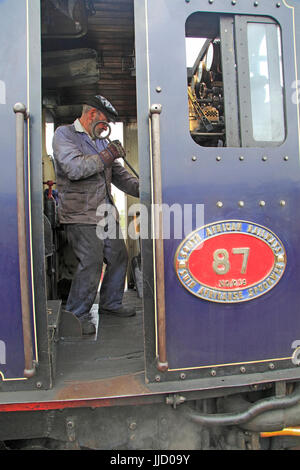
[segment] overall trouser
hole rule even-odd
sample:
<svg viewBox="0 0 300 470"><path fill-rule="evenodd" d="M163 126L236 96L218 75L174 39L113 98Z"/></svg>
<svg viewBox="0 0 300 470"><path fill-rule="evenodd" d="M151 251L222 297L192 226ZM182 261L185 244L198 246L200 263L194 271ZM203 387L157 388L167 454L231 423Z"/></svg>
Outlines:
<svg viewBox="0 0 300 470"><path fill-rule="evenodd" d="M103 261L106 265L105 272L100 290L99 313L101 313L101 308L108 310L114 310L119 309L122 305L123 295L128 262L128 256L126 247L121 233L117 228L116 232L118 235L116 239L109 238L101 239L97 234L97 225L81 224L65 224L64 229L68 240L78 261L78 265L72 282L66 306L66 310L70 311L78 317L84 317L88 318L97 294L102 271Z"/></svg>

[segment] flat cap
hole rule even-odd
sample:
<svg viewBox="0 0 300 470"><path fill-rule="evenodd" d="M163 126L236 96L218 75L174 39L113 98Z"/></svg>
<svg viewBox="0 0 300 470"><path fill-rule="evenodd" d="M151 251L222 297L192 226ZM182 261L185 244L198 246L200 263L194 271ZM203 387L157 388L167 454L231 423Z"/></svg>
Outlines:
<svg viewBox="0 0 300 470"><path fill-rule="evenodd" d="M85 98L84 103L95 108L104 113L109 120L113 122L115 122L118 116L118 113L112 104L104 97L100 95L92 95L87 98Z"/></svg>

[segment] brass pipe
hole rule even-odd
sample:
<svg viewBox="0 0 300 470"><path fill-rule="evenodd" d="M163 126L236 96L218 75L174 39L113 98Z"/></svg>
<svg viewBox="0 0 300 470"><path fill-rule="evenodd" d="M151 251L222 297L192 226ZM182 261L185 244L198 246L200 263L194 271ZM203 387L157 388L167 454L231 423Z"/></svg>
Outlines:
<svg viewBox="0 0 300 470"><path fill-rule="evenodd" d="M19 263L20 279L22 319L24 346L24 376L28 378L35 374L35 367L33 358L31 323L31 313L29 295L29 284L27 250L26 214L25 205L25 179L24 156L24 120L28 118L27 110L25 105L21 103L16 103L13 109L16 115L16 180L17 202L18 234Z"/></svg>
<svg viewBox="0 0 300 470"><path fill-rule="evenodd" d="M168 367L166 347L166 329L165 306L165 292L164 269L164 256L163 233L162 198L161 163L160 138L160 116L162 109L161 104L153 104L150 109L152 136L153 175L154 185L154 205L155 251L156 285L157 318L158 338L158 351L157 366L160 371L166 371Z"/></svg>

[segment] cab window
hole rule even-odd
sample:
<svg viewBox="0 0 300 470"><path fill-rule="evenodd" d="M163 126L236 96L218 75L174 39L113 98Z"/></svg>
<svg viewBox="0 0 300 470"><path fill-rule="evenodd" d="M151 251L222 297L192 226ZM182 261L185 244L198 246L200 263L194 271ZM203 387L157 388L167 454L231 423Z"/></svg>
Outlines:
<svg viewBox="0 0 300 470"><path fill-rule="evenodd" d="M263 147L279 145L284 141L286 135L284 109L284 86L280 26L271 18L242 16L218 15L198 12L191 15L186 21L187 83L190 134L194 141L201 146L214 147Z"/></svg>

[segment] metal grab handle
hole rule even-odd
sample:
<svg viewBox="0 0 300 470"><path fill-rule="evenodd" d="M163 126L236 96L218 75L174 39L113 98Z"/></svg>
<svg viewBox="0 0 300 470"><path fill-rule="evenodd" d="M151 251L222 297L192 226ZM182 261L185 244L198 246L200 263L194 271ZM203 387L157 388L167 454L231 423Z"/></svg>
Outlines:
<svg viewBox="0 0 300 470"><path fill-rule="evenodd" d="M109 137L111 133L111 127L108 122L100 120L95 123L92 128L92 136L100 140L107 140L110 144L111 142L111 141ZM96 127L101 123L105 124L106 127L108 127L108 134L102 137L100 133L99 136L96 132ZM138 179L139 177L139 175L127 160L125 157L122 157L125 162L127 165L135 175Z"/></svg>
<svg viewBox="0 0 300 470"><path fill-rule="evenodd" d="M24 348L24 355L25 361L24 376L28 378L35 374L35 365L33 359L31 324L31 315L29 295L29 284L27 252L26 212L25 209L25 179L24 156L24 120L28 118L27 110L25 105L21 103L16 103L13 109L16 115L16 179L17 201L18 233L19 262L20 278L22 317Z"/></svg>
<svg viewBox="0 0 300 470"><path fill-rule="evenodd" d="M162 208L162 193L161 170L160 132L160 116L162 109L161 104L153 104L150 109L152 137L153 176L154 186L155 222L154 220L155 234L155 257L156 279L156 292L157 308L158 330L158 355L157 366L160 371L166 371L168 367L166 348L166 330L165 307L165 293L164 270L164 254L163 231Z"/></svg>

